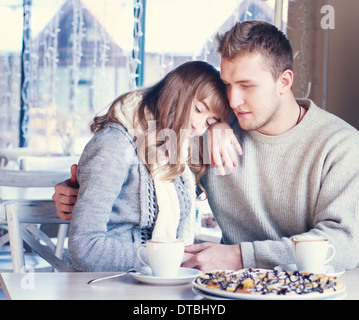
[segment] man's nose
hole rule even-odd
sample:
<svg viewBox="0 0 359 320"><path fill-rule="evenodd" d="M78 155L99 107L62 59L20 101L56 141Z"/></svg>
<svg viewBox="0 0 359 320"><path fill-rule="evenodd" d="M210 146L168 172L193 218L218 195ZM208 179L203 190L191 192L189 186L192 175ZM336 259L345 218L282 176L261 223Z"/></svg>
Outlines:
<svg viewBox="0 0 359 320"><path fill-rule="evenodd" d="M244 104L244 98L240 90L231 89L227 91L228 100L231 107L231 108L236 109Z"/></svg>

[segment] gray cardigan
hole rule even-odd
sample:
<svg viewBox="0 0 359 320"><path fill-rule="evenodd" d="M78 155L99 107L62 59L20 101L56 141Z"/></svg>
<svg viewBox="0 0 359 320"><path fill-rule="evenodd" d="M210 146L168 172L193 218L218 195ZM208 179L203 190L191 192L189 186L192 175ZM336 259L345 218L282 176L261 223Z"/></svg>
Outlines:
<svg viewBox="0 0 359 320"><path fill-rule="evenodd" d="M95 135L86 146L79 162L78 177L80 188L69 231L69 253L73 271L122 271L142 265L136 255L137 248L151 237L157 212L157 207L154 188L149 171L138 159L135 144L123 126L114 123ZM175 184L180 204L181 217L179 229L183 220L189 213L191 205L188 193L184 186L181 178L177 178Z"/></svg>

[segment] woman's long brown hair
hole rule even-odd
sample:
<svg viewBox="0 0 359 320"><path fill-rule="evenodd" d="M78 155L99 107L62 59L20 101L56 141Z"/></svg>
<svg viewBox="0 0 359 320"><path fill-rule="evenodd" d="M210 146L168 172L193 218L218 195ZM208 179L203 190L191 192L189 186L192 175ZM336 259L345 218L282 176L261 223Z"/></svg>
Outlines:
<svg viewBox="0 0 359 320"><path fill-rule="evenodd" d="M211 111L219 115L223 121L226 121L231 111L227 99L224 85L220 78L220 72L208 63L201 61L191 61L183 64L168 73L164 78L154 85L150 87L138 90L143 97L138 106L136 125L139 125L144 133L146 134L140 147L144 149L145 159L141 159L145 164L151 173L154 169L153 164L149 161L150 151L155 148L157 150L166 143L166 139L159 138L159 133L164 129L172 129L176 134L177 139L176 150L172 150L176 157L177 161L169 161L160 168L165 170L164 178L172 180L181 175L185 168L185 164L181 158L181 129L187 129L189 125L192 103L194 99L203 100L210 97L210 107ZM90 129L95 133L103 129L111 122L121 123L116 117L116 107L119 102L122 108L126 108L126 103L123 103L129 93L122 95L112 102L108 112L104 115L95 117ZM198 156L195 161L191 161L191 152L187 162L192 171L197 175L197 183L201 186L200 179L204 173L208 164L203 162L203 155L204 147L201 137L198 146ZM149 135L151 134L146 113L152 113L153 118L156 122L156 129L155 133L156 141L154 145L150 143ZM170 157L167 151L166 157Z"/></svg>

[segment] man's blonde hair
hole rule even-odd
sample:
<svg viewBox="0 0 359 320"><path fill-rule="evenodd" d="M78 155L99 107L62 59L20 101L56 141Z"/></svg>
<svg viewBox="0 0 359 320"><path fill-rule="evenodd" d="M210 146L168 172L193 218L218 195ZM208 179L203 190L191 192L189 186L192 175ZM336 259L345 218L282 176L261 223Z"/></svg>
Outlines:
<svg viewBox="0 0 359 320"><path fill-rule="evenodd" d="M273 25L264 21L251 20L251 21L238 22L228 31L221 35L217 35L218 44L218 51L223 58L232 60L238 56L253 53L258 53L262 55L271 74L276 81L285 70L289 70L293 71L293 53L291 45L285 34Z"/></svg>

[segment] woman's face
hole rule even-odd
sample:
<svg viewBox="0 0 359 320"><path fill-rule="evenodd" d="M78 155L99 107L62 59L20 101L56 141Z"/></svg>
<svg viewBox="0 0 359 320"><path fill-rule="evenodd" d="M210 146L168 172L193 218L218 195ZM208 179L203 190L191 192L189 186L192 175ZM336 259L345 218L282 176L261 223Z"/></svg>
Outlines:
<svg viewBox="0 0 359 320"><path fill-rule="evenodd" d="M211 103L211 99L209 96L207 99L201 100L194 99L192 103L190 116L189 127L189 137L199 136L203 135L208 128L210 126L215 123L220 121L219 117L216 113L212 112L210 107Z"/></svg>

